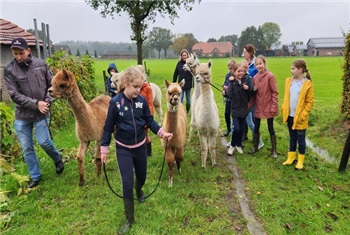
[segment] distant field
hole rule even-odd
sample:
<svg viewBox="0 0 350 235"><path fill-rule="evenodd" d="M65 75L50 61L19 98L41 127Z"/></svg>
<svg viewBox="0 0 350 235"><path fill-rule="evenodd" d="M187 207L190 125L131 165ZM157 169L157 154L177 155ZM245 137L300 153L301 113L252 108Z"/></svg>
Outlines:
<svg viewBox="0 0 350 235"><path fill-rule="evenodd" d="M342 69L343 57L304 57L303 59L306 61L314 84L315 96L315 108L322 108L338 106L340 101L342 86ZM177 60L175 59L164 59L162 60L145 60L147 68L150 72L149 80L162 86L164 83L164 79L171 81ZM267 59L268 69L272 71L275 74L278 84L280 102L282 101L285 78L291 75L290 71L291 63L298 57L278 58L268 57ZM227 72L227 65L228 58L223 59L212 59L212 68L213 84L220 87ZM108 66L111 61L103 60L96 60L96 78L101 78L98 83L101 89L103 88L102 77L102 71L107 69ZM114 60L120 72L130 66L137 64L135 60ZM208 59L204 58L200 58L200 63L208 62ZM241 61L243 58L236 58L237 61Z"/></svg>
<svg viewBox="0 0 350 235"><path fill-rule="evenodd" d="M339 159L341 155L346 134L341 128L333 133L337 126L340 118L339 105L341 101L342 83L342 69L343 57L304 57L311 75L314 86L315 97L315 101L313 109L310 115L310 124L307 136L319 146L327 147L327 151L333 156ZM157 60L144 60L146 66L150 71L149 81L153 82L159 85L162 90L163 96L165 87L164 80L172 81L172 78L177 59L167 59ZM291 64L294 60L299 59L298 57L266 57L268 69L274 73L278 84L279 96L279 104L281 105L283 98L285 78L291 76L290 70ZM127 67L136 65L136 60L117 60L113 61L107 60L96 60L95 64L97 83L102 91L104 90L102 71L107 69L110 62L115 62L119 70L125 70ZM212 59L212 83L220 88L227 72L227 63L230 58ZM222 129L225 129L224 115L224 105L221 93L213 88L216 101L218 105L221 120L220 125ZM286 127L282 126L280 114L275 121L276 128L280 125L281 130L285 131ZM200 63L209 62L208 58L200 58ZM243 58L236 58L239 63ZM165 110L165 104L163 101L163 110Z"/></svg>

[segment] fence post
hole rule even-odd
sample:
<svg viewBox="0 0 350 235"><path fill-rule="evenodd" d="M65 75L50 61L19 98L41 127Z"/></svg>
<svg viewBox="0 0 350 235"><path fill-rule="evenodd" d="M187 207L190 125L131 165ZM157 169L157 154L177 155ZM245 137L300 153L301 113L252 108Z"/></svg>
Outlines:
<svg viewBox="0 0 350 235"><path fill-rule="evenodd" d="M105 94L108 95L109 95L108 87L107 83L107 79L108 79L106 75L106 71L104 69L103 72L103 77L105 89Z"/></svg>

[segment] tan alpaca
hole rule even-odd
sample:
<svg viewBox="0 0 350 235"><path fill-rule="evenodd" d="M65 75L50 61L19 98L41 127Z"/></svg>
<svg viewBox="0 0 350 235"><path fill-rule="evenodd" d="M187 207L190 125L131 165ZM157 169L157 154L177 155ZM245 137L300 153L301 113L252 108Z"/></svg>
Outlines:
<svg viewBox="0 0 350 235"><path fill-rule="evenodd" d="M217 106L215 101L214 94L211 88L211 60L207 63L202 63L196 67L196 75L195 80L199 83L201 91L201 95L197 98L195 108L194 106L194 111L196 115L196 126L198 130L198 134L200 142L201 150L201 154L202 168L206 167L206 161L209 150L212 162L212 165L216 165L216 138L219 130L220 120Z"/></svg>
<svg viewBox="0 0 350 235"><path fill-rule="evenodd" d="M91 141L96 141L96 149L95 158L96 170L98 177L101 173L100 144L104 125L107 114L110 98L109 96L102 95L95 98L88 103L86 103L77 85L74 75L70 71L63 69L61 72L54 68L53 70L55 74L52 80L52 87L50 87L48 91L50 95L55 98L61 98L66 99L74 114L76 121L76 134L80 142L77 157L79 168L79 174L80 178L79 182L79 186L84 186L84 157L90 142Z"/></svg>
<svg viewBox="0 0 350 235"><path fill-rule="evenodd" d="M173 133L173 138L169 141L162 139L162 145L165 151L166 159L169 169L169 186L172 187L173 183L173 171L175 161L179 172L181 175L181 163L183 160L184 148L186 140L187 126L187 116L186 111L183 105L180 101L180 97L184 83L184 79L179 83L170 83L165 79L165 84L167 88L166 96L167 108L164 119L162 127L165 131Z"/></svg>

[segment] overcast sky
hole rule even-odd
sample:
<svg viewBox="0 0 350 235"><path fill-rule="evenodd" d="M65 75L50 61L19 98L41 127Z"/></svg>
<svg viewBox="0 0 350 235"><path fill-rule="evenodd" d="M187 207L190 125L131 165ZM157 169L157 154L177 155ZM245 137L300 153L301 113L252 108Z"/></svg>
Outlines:
<svg viewBox="0 0 350 235"><path fill-rule="evenodd" d="M192 33L198 41L206 41L210 38L218 38L222 36L235 34L239 36L248 27L253 26L257 28L266 22L278 23L282 32L281 43L286 44L296 41L302 41L305 45L310 37L342 37L342 30L348 33L350 22L350 1L309 1L305 2L289 1L265 1L259 0L242 2L229 0L213 1L203 0L200 4L193 4L193 10L189 12L182 10L178 12L180 18L174 19L174 25L171 24L169 18L158 17L156 22L149 25L149 31L154 27L160 27L170 29L172 33ZM55 43L67 40L125 42L131 42L130 37L131 33L129 17L125 14L115 15L113 20L110 16L102 18L99 11L95 11L82 0L0 0L0 17L13 23L24 29L34 28L33 18L37 20L38 26L41 30L41 23L49 24L51 40Z"/></svg>

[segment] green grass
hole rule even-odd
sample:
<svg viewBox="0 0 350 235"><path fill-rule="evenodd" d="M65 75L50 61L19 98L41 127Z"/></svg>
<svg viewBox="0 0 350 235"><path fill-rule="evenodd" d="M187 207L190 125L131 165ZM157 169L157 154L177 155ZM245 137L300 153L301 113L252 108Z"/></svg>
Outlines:
<svg viewBox="0 0 350 235"><path fill-rule="evenodd" d="M266 124L263 120L261 130L265 147L253 156L247 154L235 155L240 173L245 181L245 192L249 198L250 206L268 234L350 234L348 223L350 219L350 172L339 173L337 164L330 164L308 149L304 171L295 171L293 166L282 166L288 147L288 128L282 124L280 115L274 122L277 135L277 149L279 156L276 160L269 156L270 142ZM56 176L53 164L40 148L37 148L44 177L39 187L28 194L16 196L16 186L13 182L7 185L1 185L1 189L10 190L12 217L3 234L114 234L125 221L122 201L111 193L104 177L96 178L93 160L93 143L85 159L85 187L78 187L78 164L74 158L78 144L74 131L74 122L73 117L66 128L55 132L54 141L62 150L67 162L64 174ZM229 167L226 154L227 149L222 145L219 137L217 142L218 166L212 167L208 158L207 169L202 169L200 165L199 141L195 137L192 143L186 144L181 176L175 171L173 188L168 187L167 165L165 166L158 190L143 204L136 203L135 210L136 222L129 234L145 235L158 234L249 234L245 219L242 215L235 190L234 177ZM347 131L338 127L340 118L339 105L341 99L342 77L341 64L344 59L336 57L311 58L305 57L313 80L315 93L315 104L310 117L310 126L307 131L307 136L317 145L327 150L332 157L340 159ZM164 97L164 78L171 82L176 60L146 60L150 73L149 80L160 85ZM153 155L149 160L145 194L150 193L156 185L161 168L163 153L159 140L152 132L153 146ZM280 105L283 99L284 81L290 74L290 65L295 58L267 58L268 68L275 74L278 84ZM111 150L106 167L110 181L117 192L121 193L119 173L114 154ZM227 71L226 64L229 59L213 59L213 83L218 86L222 84ZM96 61L96 79L101 92L104 89L102 71L106 70L110 61ZM214 89L215 98L219 109L221 130L225 132L224 107L222 96ZM119 71L137 63L133 60L116 61ZM19 158L15 164L19 174L28 174L25 165ZM249 130L249 141L245 142L244 152L252 147L251 140L251 133ZM165 111L165 102L163 97L163 111ZM207 58L200 61L207 62ZM9 176L5 175L3 181Z"/></svg>

